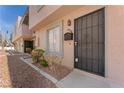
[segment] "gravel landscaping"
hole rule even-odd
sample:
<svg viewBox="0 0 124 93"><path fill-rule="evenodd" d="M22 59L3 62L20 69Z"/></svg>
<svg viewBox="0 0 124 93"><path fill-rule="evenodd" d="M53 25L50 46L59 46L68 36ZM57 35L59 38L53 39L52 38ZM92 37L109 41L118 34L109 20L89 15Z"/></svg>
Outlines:
<svg viewBox="0 0 124 93"><path fill-rule="evenodd" d="M60 64L61 63L58 64L54 62L51 66L45 67L43 66L39 63L34 62L32 61L32 57L28 55L24 55L23 58L25 60L28 62L32 63L34 65L45 72L49 74L58 80L61 80L62 79L69 74L72 70L73 69L70 69Z"/></svg>
<svg viewBox="0 0 124 93"><path fill-rule="evenodd" d="M1 55L0 56L0 87L7 87L22 88L54 88L56 87L55 84L54 84L49 80L42 76L38 73L32 68L25 63L20 60L20 56L19 55L9 56L3 55L5 56Z"/></svg>
<svg viewBox="0 0 124 93"><path fill-rule="evenodd" d="M53 63L53 65L49 67L43 67L41 64L37 63L31 63L33 64L44 71L52 76L58 80L61 80L62 79L69 74L72 70L66 67L56 63Z"/></svg>

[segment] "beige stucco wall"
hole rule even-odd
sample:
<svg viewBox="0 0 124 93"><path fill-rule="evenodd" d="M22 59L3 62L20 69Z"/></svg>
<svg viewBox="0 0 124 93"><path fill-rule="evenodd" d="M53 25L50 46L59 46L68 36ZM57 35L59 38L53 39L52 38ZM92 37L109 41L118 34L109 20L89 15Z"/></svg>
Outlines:
<svg viewBox="0 0 124 93"><path fill-rule="evenodd" d="M36 32L36 40L35 44L36 48L41 48L46 50L46 42L47 44L46 39L47 39L46 36L46 32L44 28L42 31L43 32ZM39 42L40 42L38 46L38 39L39 37ZM42 43L41 44L41 42L42 42Z"/></svg>
<svg viewBox="0 0 124 93"><path fill-rule="evenodd" d="M113 81L120 83L124 83L124 73L123 75L124 67L124 40L123 42L124 36L124 6L82 6L82 8L78 9L77 10L70 13L65 16L62 17L57 20L56 19L53 23L49 23L50 26L50 24L52 25L58 21L62 21L63 19L63 33L65 33L66 32L68 28L72 29L73 33L74 31L74 19L76 18L84 15L100 8L105 7L105 42L105 74L106 78L107 78ZM67 66L71 68L75 67L74 66L74 48L73 41L64 41L63 48L64 46L64 55L62 64ZM46 30L47 30L49 26L45 26L45 27L38 30L39 31L35 33L37 38L37 36L40 37L40 44L39 48L47 49L46 48L46 41L47 39L46 34ZM71 18L72 24L69 28L67 25L67 20Z"/></svg>
<svg viewBox="0 0 124 93"><path fill-rule="evenodd" d="M108 6L106 12L106 22L107 20L106 25L106 53L107 61L106 59L107 69L108 78L113 80L118 81L122 83L123 82L124 84L124 73L123 75L124 67L124 6Z"/></svg>
<svg viewBox="0 0 124 93"><path fill-rule="evenodd" d="M19 34L19 28L22 17L20 16L18 16L16 20L15 28L13 33L13 37L12 41L14 42L17 37Z"/></svg>
<svg viewBox="0 0 124 93"><path fill-rule="evenodd" d="M17 51L20 52L24 52L24 47L23 49L24 43L24 42L22 38L20 39L15 42L17 44L15 46Z"/></svg>

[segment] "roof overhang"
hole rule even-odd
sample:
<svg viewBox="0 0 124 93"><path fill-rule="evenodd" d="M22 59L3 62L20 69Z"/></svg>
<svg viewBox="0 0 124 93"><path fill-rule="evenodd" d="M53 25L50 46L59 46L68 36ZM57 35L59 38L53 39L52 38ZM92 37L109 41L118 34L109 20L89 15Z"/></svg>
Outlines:
<svg viewBox="0 0 124 93"><path fill-rule="evenodd" d="M37 30L47 25L52 22L53 22L58 19L70 13L71 12L72 12L77 9L82 7L82 5L64 5L59 8L54 12L44 19L28 30L35 32L35 31L39 31Z"/></svg>

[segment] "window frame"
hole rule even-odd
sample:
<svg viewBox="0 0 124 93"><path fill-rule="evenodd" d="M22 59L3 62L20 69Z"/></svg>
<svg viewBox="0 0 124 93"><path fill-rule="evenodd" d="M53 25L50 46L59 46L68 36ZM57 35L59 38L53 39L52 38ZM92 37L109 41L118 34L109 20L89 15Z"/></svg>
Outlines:
<svg viewBox="0 0 124 93"><path fill-rule="evenodd" d="M58 22L48 27L47 32L47 37L46 35L47 39L47 46L46 53L49 54L61 56L63 56L64 53L63 52L64 48L63 50L64 45L62 44L64 44L63 41L63 21L59 22ZM59 32L60 36L60 39L59 52L53 51L48 50L50 49L49 46L49 32L53 29L57 28L58 26L60 29L60 34Z"/></svg>

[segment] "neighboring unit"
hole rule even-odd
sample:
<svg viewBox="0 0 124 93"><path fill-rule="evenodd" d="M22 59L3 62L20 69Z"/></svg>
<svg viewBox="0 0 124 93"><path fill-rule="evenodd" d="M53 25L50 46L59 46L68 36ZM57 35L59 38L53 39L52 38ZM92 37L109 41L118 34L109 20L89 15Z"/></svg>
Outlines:
<svg viewBox="0 0 124 93"><path fill-rule="evenodd" d="M100 5L98 6L90 5L42 5L40 6L29 6L29 28L30 32L33 32L33 39L35 48L41 48L45 50L47 55L48 54L55 56L61 57L61 64L67 67L75 69L79 69L93 74L97 77L98 76L96 75L105 77L105 79L110 81L111 84L118 83L116 84L123 85L124 83L124 74L122 74L124 70L124 40L123 42L124 36L124 25L123 27L124 21L124 6L106 6Z"/></svg>
<svg viewBox="0 0 124 93"><path fill-rule="evenodd" d="M13 40L12 40L14 44L15 48L18 52L30 52L33 48L32 33L33 32L29 31L29 13L28 8L23 17L18 16L16 23L15 30L13 34Z"/></svg>

